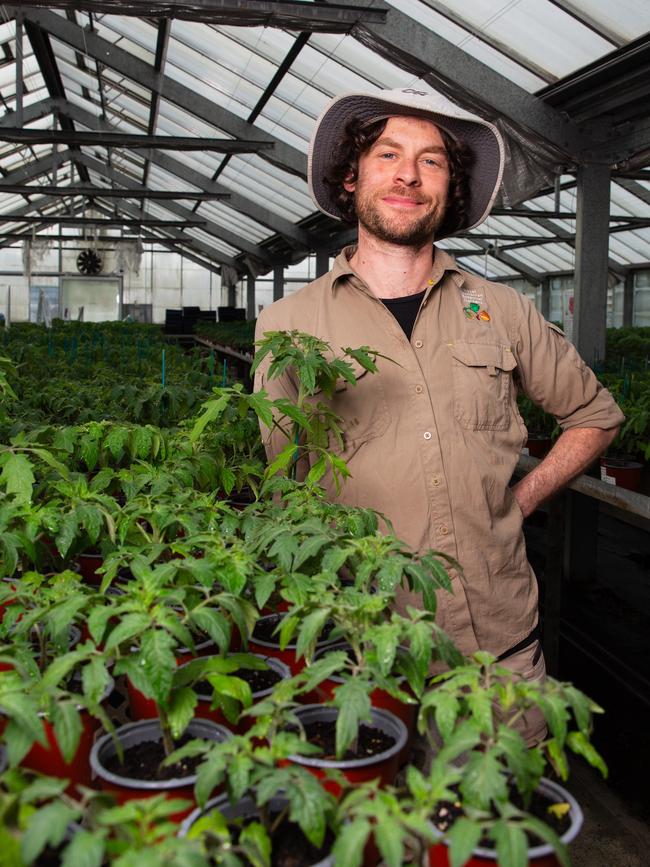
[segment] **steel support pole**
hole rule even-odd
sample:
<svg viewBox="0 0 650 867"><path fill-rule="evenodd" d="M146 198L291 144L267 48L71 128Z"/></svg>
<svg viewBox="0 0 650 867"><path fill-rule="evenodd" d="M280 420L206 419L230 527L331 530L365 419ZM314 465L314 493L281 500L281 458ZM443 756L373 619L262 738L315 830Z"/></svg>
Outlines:
<svg viewBox="0 0 650 867"><path fill-rule="evenodd" d="M319 277L325 274L329 271L329 251L325 249L318 249L316 252L316 277Z"/></svg>
<svg viewBox="0 0 650 867"><path fill-rule="evenodd" d="M586 164L579 168L577 178L576 241L574 303L573 342L587 363L592 365L604 359L607 299L608 267L608 241L610 194L610 171L608 165Z"/></svg>
<svg viewBox="0 0 650 867"><path fill-rule="evenodd" d="M255 289L256 283L254 275L248 273L247 278L247 290L246 313L247 320L252 320L256 318L256 294Z"/></svg>
<svg viewBox="0 0 650 867"><path fill-rule="evenodd" d="M550 320L551 300L551 293L550 288L551 278L547 276L543 278L541 285L541 312L546 320Z"/></svg>
<svg viewBox="0 0 650 867"><path fill-rule="evenodd" d="M284 265L279 264L274 266L273 273L273 300L275 301L281 299L284 295Z"/></svg>
<svg viewBox="0 0 650 867"><path fill-rule="evenodd" d="M634 284L635 282L634 271L628 271L625 276L623 302L623 326L628 327L633 325L634 315Z"/></svg>

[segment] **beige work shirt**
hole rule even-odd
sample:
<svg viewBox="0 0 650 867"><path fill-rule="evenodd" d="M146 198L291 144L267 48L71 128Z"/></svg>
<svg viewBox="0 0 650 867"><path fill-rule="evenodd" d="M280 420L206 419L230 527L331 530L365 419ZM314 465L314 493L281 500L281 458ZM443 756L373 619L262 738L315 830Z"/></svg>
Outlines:
<svg viewBox="0 0 650 867"><path fill-rule="evenodd" d="M378 359L378 373L360 373L356 386L342 386L330 403L345 421L344 457L351 473L338 496L330 479L323 480L332 500L375 509L389 517L397 535L418 551L436 549L457 558L464 573L452 573L453 594L439 593L437 620L465 654L482 648L498 655L524 639L537 624L537 582L526 556L521 511L508 485L528 433L515 402L519 388L556 417L564 431L576 427L615 428L624 418L619 408L559 329L546 321L527 298L507 285L494 283L460 270L451 256L436 248L432 275L433 285L427 289L409 341L397 321L352 269L348 260L355 248L346 248L337 258L331 272L263 310L257 322L257 340L267 331L296 329L326 339L337 354L341 347L369 346L392 360ZM266 378L268 363L259 369L255 388L265 388L271 397L297 397L296 382L289 373L271 381ZM265 437L268 455L276 455L287 443L276 434ZM418 604L418 597L404 592L399 605Z"/></svg>

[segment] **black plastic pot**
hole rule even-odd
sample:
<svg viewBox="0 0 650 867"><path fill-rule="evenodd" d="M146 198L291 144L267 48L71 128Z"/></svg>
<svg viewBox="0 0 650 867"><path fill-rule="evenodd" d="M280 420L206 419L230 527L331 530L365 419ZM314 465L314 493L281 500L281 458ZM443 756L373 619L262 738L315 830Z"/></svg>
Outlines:
<svg viewBox="0 0 650 867"><path fill-rule="evenodd" d="M353 783L379 779L382 785L389 785L394 781L399 769L400 756L407 742L408 734L406 727L402 721L389 711L377 708L371 708L371 723L365 723L394 738L394 744L388 749L374 756L344 760L329 759L312 756L293 755L288 758L290 762L304 766L317 776L322 777L327 769L338 769ZM320 705L305 705L296 710L296 715L303 725L318 721L335 722L339 712L337 708ZM337 795L339 790L337 786L328 784L328 788Z"/></svg>
<svg viewBox="0 0 650 867"><path fill-rule="evenodd" d="M571 822L570 826L560 838L565 845L570 844L580 832L584 819L582 811L577 801L565 788L553 781L542 777L537 790L546 796L552 804L564 802L570 805L569 815ZM532 867L559 867L559 862L555 856L553 848L548 844L541 844L528 848L528 864ZM465 867L494 867L497 863L496 850L478 847L473 850L471 857ZM448 852L446 843L440 842L429 849L429 867L449 867Z"/></svg>
<svg viewBox="0 0 650 867"><path fill-rule="evenodd" d="M196 773L185 777L161 781L141 780L112 773L105 766L105 762L116 755L116 746L112 735L106 734L95 742L90 755L90 763L98 787L115 795L119 803L138 798L144 798L163 793L172 798L186 798L193 801L193 788L196 781ZM159 719L137 721L123 726L117 730L116 735L125 750L148 741L162 741L162 733ZM216 724L210 720L194 719L189 725L186 731L194 738L222 742L231 737L231 733L224 727Z"/></svg>
<svg viewBox="0 0 650 867"><path fill-rule="evenodd" d="M197 808L183 821L178 836L186 837L194 823L204 816L215 810L219 811L227 821L243 818L252 818L259 815L259 811L252 797L246 796L233 806L226 795L221 795L207 802L203 809ZM285 808L288 802L284 799L275 797L269 801L268 808L271 813L279 812ZM334 860L331 855L326 858L310 866L312 867L332 867Z"/></svg>

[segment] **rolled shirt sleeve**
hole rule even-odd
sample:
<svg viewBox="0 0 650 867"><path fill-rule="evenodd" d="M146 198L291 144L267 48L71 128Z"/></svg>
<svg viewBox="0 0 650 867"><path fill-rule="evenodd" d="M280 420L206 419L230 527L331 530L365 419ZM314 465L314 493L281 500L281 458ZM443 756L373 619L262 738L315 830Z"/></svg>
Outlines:
<svg viewBox="0 0 650 867"><path fill-rule="evenodd" d="M554 416L563 431L575 428L598 428L606 430L614 428L626 420L611 394L599 381L572 344L558 327L544 319L529 300L521 295L521 320L518 339L513 349L518 363L517 372L523 391L547 412Z"/></svg>

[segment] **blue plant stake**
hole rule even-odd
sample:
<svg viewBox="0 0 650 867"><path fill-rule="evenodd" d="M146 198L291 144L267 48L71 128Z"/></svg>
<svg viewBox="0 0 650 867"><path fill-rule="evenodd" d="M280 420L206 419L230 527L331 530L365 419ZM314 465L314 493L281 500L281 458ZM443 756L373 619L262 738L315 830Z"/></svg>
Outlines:
<svg viewBox="0 0 650 867"><path fill-rule="evenodd" d="M224 359L223 363L222 372L222 382L221 384L223 388L225 388L227 383L227 359Z"/></svg>

